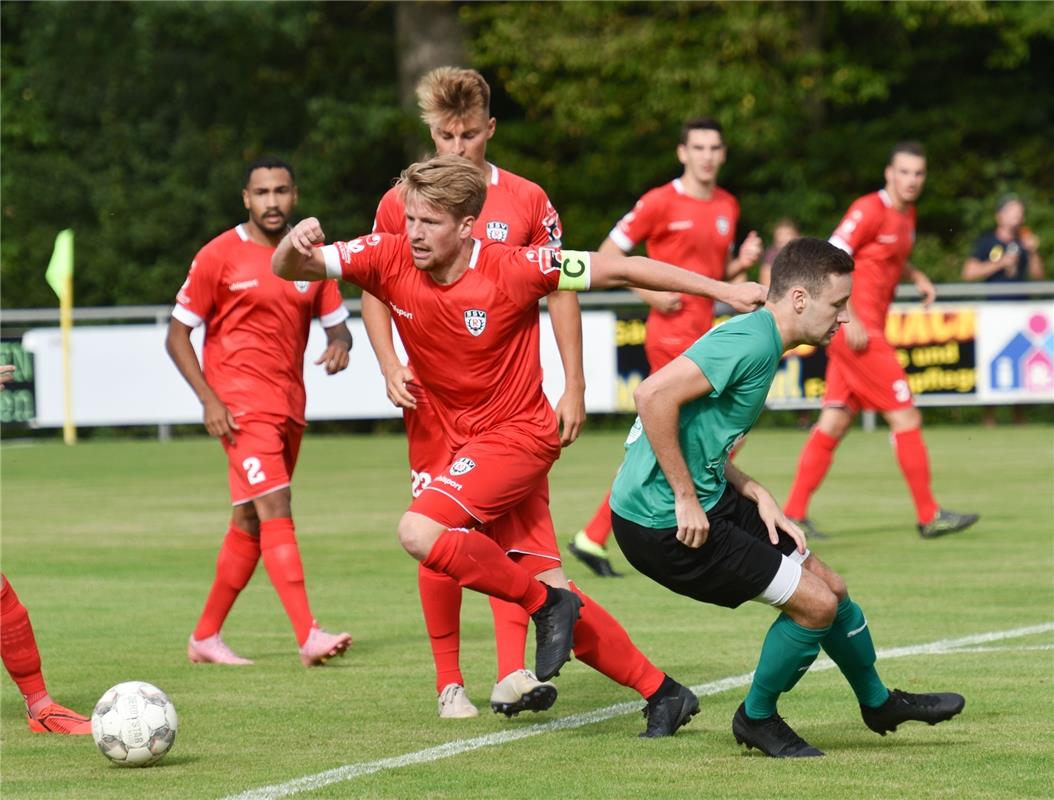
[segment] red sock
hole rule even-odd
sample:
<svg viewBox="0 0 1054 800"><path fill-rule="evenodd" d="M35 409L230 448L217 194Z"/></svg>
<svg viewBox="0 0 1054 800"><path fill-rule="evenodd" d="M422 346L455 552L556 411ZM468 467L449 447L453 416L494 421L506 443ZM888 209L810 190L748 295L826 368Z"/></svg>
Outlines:
<svg viewBox="0 0 1054 800"><path fill-rule="evenodd" d="M436 540L427 556L421 563L430 568L454 578L461 586L517 604L530 614L540 609L547 599L546 587L508 557L495 542L485 535L476 531L461 531L447 530Z"/></svg>
<svg viewBox="0 0 1054 800"><path fill-rule="evenodd" d="M217 559L215 577L203 610L193 634L195 639L200 640L210 637L219 631L239 594L249 582L260 556L260 539L230 523Z"/></svg>
<svg viewBox="0 0 1054 800"><path fill-rule="evenodd" d="M612 521L610 505L610 490L606 495L592 518L583 529L587 537L596 544L604 547L612 531Z"/></svg>
<svg viewBox="0 0 1054 800"><path fill-rule="evenodd" d="M511 673L525 668L524 654L528 630L529 615L519 605L491 597L490 603L494 620L497 658L497 680L500 680Z"/></svg>
<svg viewBox="0 0 1054 800"><path fill-rule="evenodd" d="M29 615L10 583L4 575L3 586L0 590L0 656L5 667L23 695L29 712L31 716L51 702L41 670L41 661Z"/></svg>
<svg viewBox="0 0 1054 800"><path fill-rule="evenodd" d="M840 440L821 431L818 427L814 427L800 456L797 472L784 511L787 516L794 519L804 519L807 515L808 505L812 495L822 482L832 462L834 452Z"/></svg>
<svg viewBox="0 0 1054 800"><path fill-rule="evenodd" d="M574 629L575 657L620 684L634 689L646 699L654 694L662 684L665 674L653 665L633 643L625 629L598 603L572 584L571 589L583 599L579 620Z"/></svg>
<svg viewBox="0 0 1054 800"><path fill-rule="evenodd" d="M298 644L302 646L307 639L314 624L314 619L310 610L305 586L304 573L298 548L293 521L287 517L281 517L260 522L260 547L265 568L292 624Z"/></svg>
<svg viewBox="0 0 1054 800"><path fill-rule="evenodd" d="M923 525L933 520L939 509L931 490L931 477L927 450L920 427L892 434L891 440L902 472L907 483L914 502L918 522Z"/></svg>
<svg viewBox="0 0 1054 800"><path fill-rule="evenodd" d="M462 599L462 588L453 578L419 564L418 575L418 586L426 628L429 636L436 672L436 689L438 693L450 683L465 684L459 665L460 631L460 614Z"/></svg>

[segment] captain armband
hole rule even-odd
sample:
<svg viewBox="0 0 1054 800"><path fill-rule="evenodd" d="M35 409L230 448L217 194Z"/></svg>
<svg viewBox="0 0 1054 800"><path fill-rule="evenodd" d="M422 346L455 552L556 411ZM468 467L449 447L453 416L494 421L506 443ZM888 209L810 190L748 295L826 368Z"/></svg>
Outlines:
<svg viewBox="0 0 1054 800"><path fill-rule="evenodd" d="M560 276L557 290L582 292L590 290L590 252L584 251L564 250L560 251Z"/></svg>

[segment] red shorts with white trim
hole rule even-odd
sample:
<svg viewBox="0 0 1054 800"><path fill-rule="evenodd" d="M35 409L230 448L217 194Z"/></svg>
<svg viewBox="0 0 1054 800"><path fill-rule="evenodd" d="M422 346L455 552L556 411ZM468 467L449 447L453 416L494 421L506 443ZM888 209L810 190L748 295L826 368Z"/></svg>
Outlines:
<svg viewBox="0 0 1054 800"><path fill-rule="evenodd" d="M863 409L885 412L913 407L914 403L905 371L898 361L894 348L881 336L872 335L866 348L861 351L852 351L845 342L843 333L839 332L827 350L826 386L823 407L844 407L854 413Z"/></svg>
<svg viewBox="0 0 1054 800"><path fill-rule="evenodd" d="M221 440L228 459L228 476L232 505L241 505L259 497L289 486L297 460L305 426L293 419L251 415L244 415L235 419L241 430L234 431L235 442L232 446L225 437Z"/></svg>
<svg viewBox="0 0 1054 800"><path fill-rule="evenodd" d="M411 503L409 510L424 515L450 528L477 528L488 534L507 552L539 555L549 558L560 559L555 533L549 509L548 472L560 451L558 438L555 433L548 442L507 428L486 433L472 439L457 451L451 461L421 492Z"/></svg>

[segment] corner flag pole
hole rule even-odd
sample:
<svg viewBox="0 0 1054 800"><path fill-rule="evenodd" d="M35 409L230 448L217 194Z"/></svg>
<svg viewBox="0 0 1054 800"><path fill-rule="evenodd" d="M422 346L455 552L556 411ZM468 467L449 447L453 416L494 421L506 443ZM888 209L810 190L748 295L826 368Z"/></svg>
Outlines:
<svg viewBox="0 0 1054 800"><path fill-rule="evenodd" d="M66 445L76 445L77 436L73 413L72 380L71 338L73 316L73 248L74 236L72 228L60 232L56 238L53 254L45 275L47 281L60 300L60 321L64 384L64 414L63 437Z"/></svg>

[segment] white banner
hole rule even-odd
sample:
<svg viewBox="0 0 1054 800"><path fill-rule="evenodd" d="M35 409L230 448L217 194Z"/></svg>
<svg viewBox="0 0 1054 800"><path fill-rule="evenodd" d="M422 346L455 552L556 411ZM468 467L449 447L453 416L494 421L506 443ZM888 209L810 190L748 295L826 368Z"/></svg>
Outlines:
<svg viewBox="0 0 1054 800"><path fill-rule="evenodd" d="M201 422L202 414L199 402L165 352L166 325L112 325L74 328L71 343L74 422L78 426L175 424ZM319 325L313 324L305 355L306 415L309 420L394 418L402 415L387 399L384 384L361 320L355 317L348 321L355 341L348 370L331 377L313 363L325 348L325 334ZM615 410L616 379L615 314L607 310L582 313L587 410L598 414ZM23 347L34 355L36 406L35 427L61 427L63 423L63 400L61 338L59 328L41 328L28 331L23 338ZM541 343L544 391L555 405L563 389L563 371L548 316L543 313ZM200 354L204 331L200 327L192 333L192 342ZM405 354L396 336L397 351Z"/></svg>
<svg viewBox="0 0 1054 800"><path fill-rule="evenodd" d="M984 402L1030 401L1049 402L1054 401L1054 302L1018 303L991 303L978 305L979 317L977 348L978 396Z"/></svg>

